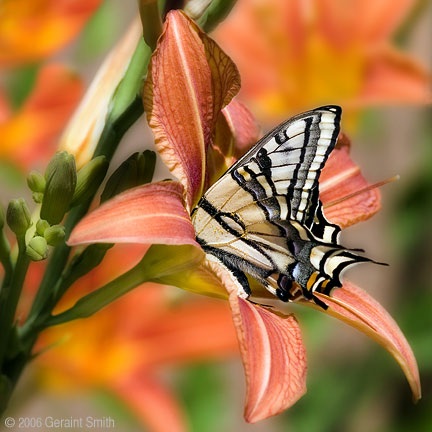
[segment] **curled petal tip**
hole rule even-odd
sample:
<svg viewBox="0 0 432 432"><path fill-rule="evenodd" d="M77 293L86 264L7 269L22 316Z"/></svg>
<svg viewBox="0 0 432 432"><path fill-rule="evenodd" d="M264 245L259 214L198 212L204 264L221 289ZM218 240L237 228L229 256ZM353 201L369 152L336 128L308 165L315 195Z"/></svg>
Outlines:
<svg viewBox="0 0 432 432"><path fill-rule="evenodd" d="M421 397L421 388L418 368L416 360L412 351L405 337L396 323L384 308L375 300L364 291L350 282L345 282L342 288L336 289L331 297L317 293L316 295L330 307L325 311L321 307L319 310L337 318L346 323L359 330L383 346L396 360L405 374L412 391L414 401L418 401Z"/></svg>

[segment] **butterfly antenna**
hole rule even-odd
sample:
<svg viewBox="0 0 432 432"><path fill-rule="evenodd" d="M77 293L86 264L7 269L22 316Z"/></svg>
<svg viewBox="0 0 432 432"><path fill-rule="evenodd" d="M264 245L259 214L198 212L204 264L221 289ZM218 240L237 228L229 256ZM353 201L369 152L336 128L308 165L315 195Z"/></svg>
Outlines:
<svg viewBox="0 0 432 432"><path fill-rule="evenodd" d="M343 197L325 204L324 206L323 204L324 209L331 207L361 194L368 191L382 186L389 183L399 180L400 176L396 175L392 177L387 179L367 186Z"/></svg>

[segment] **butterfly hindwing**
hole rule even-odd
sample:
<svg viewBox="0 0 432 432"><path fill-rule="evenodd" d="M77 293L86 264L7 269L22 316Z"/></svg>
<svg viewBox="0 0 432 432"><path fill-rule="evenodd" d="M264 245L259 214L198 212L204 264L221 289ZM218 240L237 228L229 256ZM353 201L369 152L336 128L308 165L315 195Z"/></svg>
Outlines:
<svg viewBox="0 0 432 432"><path fill-rule="evenodd" d="M313 291L328 291L335 286L340 286L340 273L346 266L366 259L350 253L337 244L340 227L330 224L324 217L319 196L318 180L322 169L336 142L340 127L341 108L336 106L326 106L298 115L283 123L263 137L254 147L241 158L208 190L192 213L192 217L197 239L205 251L227 268L236 279L244 297L251 295L244 272L255 278L281 299L287 301L298 297L301 289L301 296L313 299Z"/></svg>

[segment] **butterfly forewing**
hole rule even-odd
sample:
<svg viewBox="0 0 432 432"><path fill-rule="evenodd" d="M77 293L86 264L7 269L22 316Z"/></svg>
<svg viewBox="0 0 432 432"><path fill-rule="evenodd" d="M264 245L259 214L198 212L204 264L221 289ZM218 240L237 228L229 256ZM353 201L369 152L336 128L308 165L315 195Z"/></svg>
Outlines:
<svg viewBox="0 0 432 432"><path fill-rule="evenodd" d="M339 275L343 267L363 259L356 260L356 255L340 258L343 250L337 243L339 227L331 224L325 219L319 198L318 183L321 170L335 145L340 128L341 108L336 106L326 106L296 116L280 125L265 136L227 171L206 193L191 214L198 241L206 252L225 266L237 278L244 297L249 296L250 292L244 272L258 279L272 292L284 300L292 299L295 289L293 282L301 286L303 294L308 298L312 298L312 292L327 287L327 291L340 284ZM331 259L338 272L335 279L325 270L332 267L324 261Z"/></svg>

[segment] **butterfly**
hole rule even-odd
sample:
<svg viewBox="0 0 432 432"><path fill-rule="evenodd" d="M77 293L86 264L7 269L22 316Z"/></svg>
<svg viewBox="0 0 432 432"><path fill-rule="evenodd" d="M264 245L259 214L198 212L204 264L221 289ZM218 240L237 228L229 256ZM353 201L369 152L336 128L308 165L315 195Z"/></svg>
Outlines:
<svg viewBox="0 0 432 432"><path fill-rule="evenodd" d="M312 301L324 308L328 307L314 293L323 293L329 295L332 289L341 286L341 274L348 266L371 260L353 252L361 249L347 249L339 244L340 228L325 218L322 204L319 198L319 178L326 161L335 146L340 129L341 110L340 106L328 105L298 115L281 124L267 134L243 156L204 194L191 214L197 241L210 259L216 261L230 273L242 298L249 298L252 294L246 274L253 277L275 296L284 302L293 301L301 298Z"/></svg>

